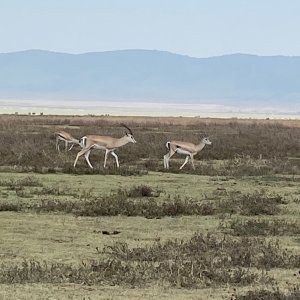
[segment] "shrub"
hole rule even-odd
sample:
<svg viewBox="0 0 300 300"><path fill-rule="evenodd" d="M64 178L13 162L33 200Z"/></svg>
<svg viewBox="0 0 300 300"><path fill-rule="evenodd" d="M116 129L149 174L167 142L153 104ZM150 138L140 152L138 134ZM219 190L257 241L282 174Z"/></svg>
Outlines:
<svg viewBox="0 0 300 300"><path fill-rule="evenodd" d="M250 216L255 215L274 215L279 214L281 210L279 204L286 204L281 195L269 195L262 191L257 191L252 194L247 194L241 195L231 194L229 200L224 200L219 202L218 207L221 213L239 213L242 215Z"/></svg>
<svg viewBox="0 0 300 300"><path fill-rule="evenodd" d="M256 299L265 300L295 300L300 299L300 291L299 287L295 287L289 291L285 292L281 291L277 286L277 288L273 288L272 290L265 289L261 289L250 291L243 295L239 294L241 295L236 294L234 297L235 300L258 300Z"/></svg>
<svg viewBox="0 0 300 300"><path fill-rule="evenodd" d="M220 227L225 231L237 236L256 236L261 235L265 236L274 235L272 236L279 235L291 235L300 234L300 225L295 222L289 222L285 220L255 220L257 219L243 220L237 219L229 222L225 224L220 224Z"/></svg>

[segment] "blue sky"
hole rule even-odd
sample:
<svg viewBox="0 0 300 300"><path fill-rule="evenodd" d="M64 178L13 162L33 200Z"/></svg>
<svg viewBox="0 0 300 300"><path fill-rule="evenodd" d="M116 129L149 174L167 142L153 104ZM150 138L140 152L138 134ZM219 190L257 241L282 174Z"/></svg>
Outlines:
<svg viewBox="0 0 300 300"><path fill-rule="evenodd" d="M152 49L163 50L196 57L204 57L235 53L248 53L262 55L300 55L300 41L298 32L300 27L300 1L295 0L147 0L20 0L0 0L0 52L7 52L31 49L40 49L72 53L78 53L124 49Z"/></svg>

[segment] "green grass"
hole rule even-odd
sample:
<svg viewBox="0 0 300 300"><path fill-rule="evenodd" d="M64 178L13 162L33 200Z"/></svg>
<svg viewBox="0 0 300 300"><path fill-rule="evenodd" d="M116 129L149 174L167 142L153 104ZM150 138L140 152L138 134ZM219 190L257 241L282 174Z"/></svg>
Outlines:
<svg viewBox="0 0 300 300"><path fill-rule="evenodd" d="M300 222L299 195L299 176L290 175L241 177L204 176L184 174L151 172L142 176L50 174L18 173L0 173L0 204L15 205L23 207L20 211L0 211L0 264L13 265L21 263L25 260L32 260L50 263L60 263L78 266L85 262L90 262L107 258L108 254L102 251L105 247L114 245L116 242L127 243L130 248L138 248L177 239L187 240L197 232L205 234L210 233L222 238L225 233L220 224L232 221L237 215L240 220L262 220L274 221L278 219L290 222ZM239 201L243 195L277 195L284 199L285 204L279 203L280 211L274 215L243 216L236 211L233 215L217 210L213 215L207 216L198 215L167 217L149 219L142 216L129 217L123 215L113 216L85 217L63 212L39 212L31 207L46 201L75 202L79 205L91 197L107 197L119 190L129 190L142 185L146 185L159 192L152 200L158 203L171 200L178 195L188 201L207 201L216 205L233 197ZM192 289L186 290L156 285L131 289L120 286L67 284L34 284L0 285L0 299L40 299L46 295L61 299L67 299L71 295L76 299L91 299L156 298L192 299L200 296L210 299L220 299L224 296L234 294L234 286L196 290ZM271 268L269 274L277 281L279 286L285 288L288 277L290 283L298 283L300 275L296 275L297 269L279 269ZM274 237L284 249L297 253L300 249L299 235L289 232L289 235L282 233ZM257 283L248 287L237 287L237 292L242 293L261 285ZM148 197L136 196L131 201L147 201ZM103 231L121 231L116 235L102 235Z"/></svg>

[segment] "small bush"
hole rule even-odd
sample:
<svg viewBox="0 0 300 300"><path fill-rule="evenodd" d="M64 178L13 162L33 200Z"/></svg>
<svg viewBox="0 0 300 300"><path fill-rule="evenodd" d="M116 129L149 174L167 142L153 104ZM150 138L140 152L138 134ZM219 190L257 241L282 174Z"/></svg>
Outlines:
<svg viewBox="0 0 300 300"><path fill-rule="evenodd" d="M178 197L172 200L160 202L155 201L153 198L139 199L133 200L127 197L127 193L119 193L103 198L97 198L85 200L80 206L76 212L77 215L86 216L105 216L107 215L112 216L116 215L137 216L144 216L148 218L159 218L165 216L194 215L212 215L215 211L212 203L208 202L194 202L189 199L182 199Z"/></svg>
<svg viewBox="0 0 300 300"><path fill-rule="evenodd" d="M157 191L155 192L152 187L145 185L138 185L140 186L135 186L129 189L127 192L128 197L133 197L131 198L140 197L157 197L159 196L159 192Z"/></svg>
<svg viewBox="0 0 300 300"><path fill-rule="evenodd" d="M262 289L250 291L243 295L236 295L234 296L234 300L258 300L256 299L263 300L296 300L300 299L300 291L299 287L294 287L293 289L287 292L283 292L278 288L273 288L272 290Z"/></svg>
<svg viewBox="0 0 300 300"><path fill-rule="evenodd" d="M282 235L291 235L300 234L300 225L295 222L289 222L285 220L257 220L253 219L249 220L243 220L238 219L230 221L226 224L220 224L220 227L225 231L237 236L260 236L258 235L266 236L273 235L271 236Z"/></svg>
<svg viewBox="0 0 300 300"><path fill-rule="evenodd" d="M0 211L10 211L17 212L22 210L23 208L20 204L8 203L0 203Z"/></svg>
<svg viewBox="0 0 300 300"><path fill-rule="evenodd" d="M279 206L281 204L286 204L281 195L269 195L262 191L257 191L252 194L247 194L241 195L231 194L229 199L227 200L220 201L218 207L221 213L239 213L242 215L250 216L257 215L274 215L279 214L281 210Z"/></svg>

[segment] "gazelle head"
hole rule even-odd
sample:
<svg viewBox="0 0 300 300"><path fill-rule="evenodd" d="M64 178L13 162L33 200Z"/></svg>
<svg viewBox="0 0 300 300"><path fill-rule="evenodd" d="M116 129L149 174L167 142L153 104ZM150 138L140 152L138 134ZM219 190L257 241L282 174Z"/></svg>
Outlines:
<svg viewBox="0 0 300 300"><path fill-rule="evenodd" d="M206 137L202 139L202 143L209 145L213 144L212 143L209 139L210 138Z"/></svg>
<svg viewBox="0 0 300 300"><path fill-rule="evenodd" d="M136 143L136 140L134 139L132 131L129 127L122 123L121 126L125 127L128 131L129 132L125 131L125 137L127 138L128 142Z"/></svg>

